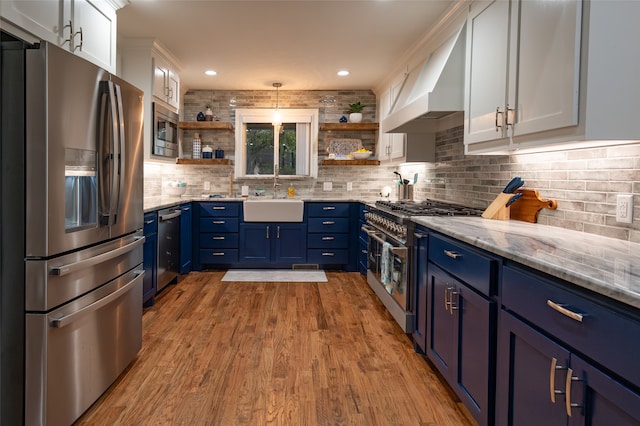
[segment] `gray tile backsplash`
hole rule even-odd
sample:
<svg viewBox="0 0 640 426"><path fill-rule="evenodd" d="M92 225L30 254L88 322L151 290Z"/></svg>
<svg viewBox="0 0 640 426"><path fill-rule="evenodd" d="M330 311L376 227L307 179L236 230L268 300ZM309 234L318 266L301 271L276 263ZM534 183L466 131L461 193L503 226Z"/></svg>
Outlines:
<svg viewBox="0 0 640 426"><path fill-rule="evenodd" d="M304 197L324 197L371 200L379 199L383 187L389 186L395 200L394 171L399 171L405 178L412 178L416 172L419 178L413 194L416 199L434 198L484 208L494 199L511 177L520 175L525 181L525 188L538 189L542 198L558 200L558 210L543 210L539 216L539 223L640 243L640 222L635 218L640 212L640 144L536 154L489 156L464 156L463 127L459 126L438 133L436 137L436 161L432 163L384 164L377 166L319 166L318 179L292 181L298 195ZM197 196L206 193L227 195L233 166L193 166L145 162L145 195L161 195L163 185L172 180L182 180L188 183L187 194ZM319 107L321 112L321 121L337 121L346 109L347 104L359 99L369 106L365 111L365 121L375 121L375 96L369 91L340 92L336 91L292 92L280 91L280 107ZM258 106L272 107L271 90L262 93L233 91L192 91L185 96L184 120L194 120L195 116L214 95L214 113L226 121L233 121L233 106L240 107ZM622 224L615 221L616 193L630 193L634 194L634 224ZM231 193L240 194L241 185L249 185L251 194L257 188L264 188L270 194L272 190L272 179L252 180L231 182ZM212 137L210 143L214 148L220 146L229 155L233 150L233 132L225 132L229 135L203 136L203 145L207 145L207 137ZM375 133L360 132L355 135L343 136L361 138L366 147L375 150ZM323 191L323 182L332 182L332 191ZM325 155L322 139L318 150L321 158ZM204 191L204 182L210 182L211 190ZM347 191L347 182L352 182L353 190ZM289 180L280 189L284 195ZM184 131L185 138L193 137Z"/></svg>

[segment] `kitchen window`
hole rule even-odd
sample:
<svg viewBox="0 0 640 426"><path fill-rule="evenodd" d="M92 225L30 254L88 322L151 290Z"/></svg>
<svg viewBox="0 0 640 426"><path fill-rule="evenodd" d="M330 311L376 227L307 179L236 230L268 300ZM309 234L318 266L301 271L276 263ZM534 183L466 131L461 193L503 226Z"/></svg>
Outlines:
<svg viewBox="0 0 640 426"><path fill-rule="evenodd" d="M278 111L280 118L279 123L274 123L274 109L236 109L236 117L235 176L245 178L272 177L274 173L274 168L277 164L280 177L317 177L318 115L318 109L282 109Z"/></svg>

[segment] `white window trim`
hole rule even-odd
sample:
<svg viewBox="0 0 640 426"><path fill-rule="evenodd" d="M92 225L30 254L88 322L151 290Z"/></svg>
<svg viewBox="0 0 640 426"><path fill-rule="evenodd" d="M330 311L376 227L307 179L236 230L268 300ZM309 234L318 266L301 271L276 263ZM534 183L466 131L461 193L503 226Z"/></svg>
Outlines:
<svg viewBox="0 0 640 426"><path fill-rule="evenodd" d="M246 156L245 145L245 123L272 123L274 115L274 109L236 109L235 115L236 119L235 124L235 158L234 173L237 178L253 178L254 176L246 174L245 160ZM309 174L303 176L299 175L279 176L282 178L293 177L297 178L306 177L317 178L318 174L318 144L319 122L319 109L279 109L281 121L287 123L309 123L310 127L309 144ZM274 175L262 175L255 178L263 178Z"/></svg>

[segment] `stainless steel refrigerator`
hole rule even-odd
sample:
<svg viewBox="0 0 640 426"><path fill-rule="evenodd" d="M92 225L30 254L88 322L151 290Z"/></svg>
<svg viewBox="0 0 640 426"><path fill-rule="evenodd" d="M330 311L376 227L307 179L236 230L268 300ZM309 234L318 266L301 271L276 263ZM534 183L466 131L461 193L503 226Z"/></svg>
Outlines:
<svg viewBox="0 0 640 426"><path fill-rule="evenodd" d="M24 196L21 205L14 206L23 214L2 217L3 242L12 216L24 230L24 240L17 246L24 250L22 264L24 280L9 285L24 287L23 294L8 295L23 299L23 313L24 371L24 424L68 425L78 418L115 380L137 355L142 341L143 179L142 172L143 92L119 78L72 54L48 43L34 46L27 46L9 62L3 50L3 80L14 73L24 75L24 97L16 104L22 104L24 150L3 155L2 161L22 162ZM3 363L0 377L4 388L6 367ZM12 191L3 184L3 209L7 191ZM3 108L3 126L10 114ZM2 282L3 296L10 283ZM2 144L12 143L4 134Z"/></svg>

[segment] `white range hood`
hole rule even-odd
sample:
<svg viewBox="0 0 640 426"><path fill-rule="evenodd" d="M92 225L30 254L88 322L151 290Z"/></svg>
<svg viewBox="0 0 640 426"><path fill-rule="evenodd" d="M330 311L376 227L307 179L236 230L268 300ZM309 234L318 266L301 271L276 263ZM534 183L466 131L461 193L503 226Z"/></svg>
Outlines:
<svg viewBox="0 0 640 426"><path fill-rule="evenodd" d="M422 63L407 74L396 98L392 100L392 104L389 115L381 120L380 129L381 133L419 133L428 132L433 129L434 120L464 109L464 88L466 36L465 25L463 27L432 52Z"/></svg>

